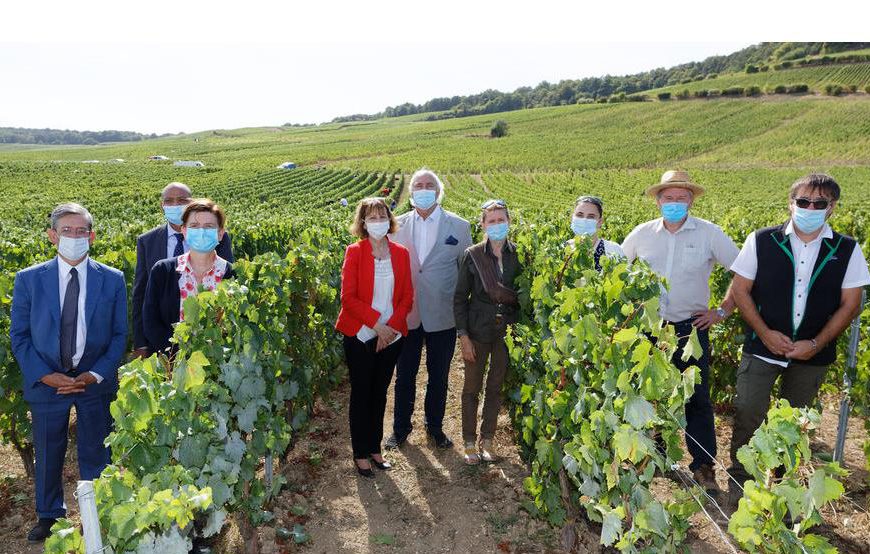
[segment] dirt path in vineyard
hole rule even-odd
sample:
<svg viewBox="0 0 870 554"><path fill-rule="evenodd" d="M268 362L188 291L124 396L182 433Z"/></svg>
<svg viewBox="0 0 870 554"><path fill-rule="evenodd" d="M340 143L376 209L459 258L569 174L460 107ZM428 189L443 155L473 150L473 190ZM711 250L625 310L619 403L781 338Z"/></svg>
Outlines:
<svg viewBox="0 0 870 554"><path fill-rule="evenodd" d="M496 439L502 458L498 464L466 467L461 458L460 401L463 373L458 351L452 366L444 430L458 445L442 451L427 443L422 427L422 412L415 413L415 431L402 449L385 453L395 466L391 472L377 472L374 480L358 477L352 466L347 414L349 387L345 383L325 402L319 402L309 431L299 440L289 463L278 469L287 479L288 487L278 498L273 509L278 525L292 529L295 523L302 523L310 538L300 547L278 543L273 527L264 527L260 533L263 554L307 553L316 554L351 553L561 553L560 532L524 512L520 503L528 498L521 485L528 472L516 449L507 414L503 410ZM866 438L862 420L851 419L846 450L846 465L852 472L845 482L848 498L823 511L826 524L816 529L845 553L870 553L870 494L861 445ZM0 554L41 554L42 547L27 544L23 537L33 523L32 486L24 476L18 456L7 446L0 446ZM692 553L732 553L705 517L695 515L688 545ZM830 452L836 435L836 398L825 397L822 427L813 441L814 450ZM76 476L75 449L71 442L65 472L66 498L72 520L79 520L72 491ZM718 459L726 465L732 418L717 415ZM234 554L242 551L238 530L231 524L214 551L218 554ZM599 552L597 531L581 525L578 552ZM422 367L418 377L417 406L422 407L426 373ZM657 495L668 495L673 483L658 479L653 488ZM392 386L384 425L387 436L392 426ZM727 486L723 473L719 474L720 487Z"/></svg>

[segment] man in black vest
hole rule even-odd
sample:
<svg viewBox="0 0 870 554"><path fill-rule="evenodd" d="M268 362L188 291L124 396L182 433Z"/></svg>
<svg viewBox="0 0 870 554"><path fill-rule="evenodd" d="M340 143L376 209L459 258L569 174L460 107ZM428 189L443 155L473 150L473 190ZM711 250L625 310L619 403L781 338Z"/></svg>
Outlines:
<svg viewBox="0 0 870 554"><path fill-rule="evenodd" d="M741 361L736 374L736 412L731 442L732 476L741 483L749 478L736 456L738 449L747 443L764 419L770 404L770 394L775 381L781 376L781 395L794 407L804 407L813 403L828 367L836 359L836 340L860 311L861 289L870 283L870 272L860 247L854 239L835 232L826 224L840 196L840 188L831 176L820 174L811 174L796 181L790 188L790 220L785 224L758 230L750 234L731 269L734 274L732 291L739 310L748 327ZM743 492L732 481L728 502L735 508Z"/></svg>
<svg viewBox="0 0 870 554"><path fill-rule="evenodd" d="M133 355L137 357L146 357L151 354L146 341L143 327L142 310L150 271L158 261L178 256L188 251L189 247L184 239L181 231L182 225L181 216L186 205L190 203L192 195L189 186L179 182L168 183L161 193L161 207L166 221L166 225L161 225L137 237L137 263L134 277L132 310L133 330ZM235 262L232 250L232 243L229 233L225 232L216 250L219 256L231 263Z"/></svg>

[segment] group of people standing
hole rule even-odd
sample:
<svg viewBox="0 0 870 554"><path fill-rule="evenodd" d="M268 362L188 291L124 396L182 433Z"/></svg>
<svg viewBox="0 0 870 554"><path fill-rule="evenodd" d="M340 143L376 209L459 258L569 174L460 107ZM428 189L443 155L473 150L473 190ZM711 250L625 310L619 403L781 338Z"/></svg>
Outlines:
<svg viewBox="0 0 870 554"><path fill-rule="evenodd" d="M374 477L373 468L391 469L381 447L400 448L413 431L417 376L425 344L427 380L423 411L426 434L437 448L448 449L454 444L444 431L449 370L458 336L465 373L461 398L463 459L469 465L498 460L494 439L508 362L505 332L519 317L517 278L524 271L510 236L512 222L509 208L503 200L488 200L481 207L482 242L472 245L471 223L441 207L445 186L434 172L423 168L412 175L408 186L413 210L396 218L384 198L366 198L357 205L351 230L360 240L347 247L341 277L341 310L335 327L342 335L351 388L349 415L354 465L360 476ZM731 443L731 474L738 483L748 478L735 454L764 420L775 380L781 378L781 395L797 407L813 403L828 367L836 358L836 340L860 310L861 289L870 284L866 260L856 240L833 231L827 223L840 198L840 188L831 176L813 173L794 182L789 190L787 222L750 233L741 249L714 223L689 215L694 201L705 191L683 171L669 171L645 192L657 203L661 217L637 226L620 245L600 237L605 207L600 197L580 196L571 213L573 235L591 237L592 261L600 272L602 256L644 260L667 284L660 301L663 324L674 326L682 348L694 328L703 353L684 362L679 351L672 361L680 369L696 365L702 375L686 408L686 438L694 478L714 495L721 492L716 482L716 436L709 387L710 329L739 309L748 331L736 379L736 413ZM80 205L68 203L55 207L47 234L58 256L20 271L15 278L11 316L12 349L23 374L24 395L32 415L36 465L36 510L40 520L27 536L32 542L46 539L55 520L65 515L62 478L70 410L75 406L78 422L78 456L81 479L96 479L111 459L105 440L112 427L109 406L118 388L117 374L127 343L127 297L123 274L88 257L95 238L92 215ZM162 191L161 204L166 223L138 237L133 294L133 356L173 355L173 325L184 318L184 300L233 276L232 246L223 210L209 199L193 198L188 186L172 182ZM735 274L722 305L710 308L709 278L716 263ZM395 372L395 403L391 435L383 442L387 392ZM741 492L733 486L728 497L733 503ZM478 429L480 393L485 397Z"/></svg>
<svg viewBox="0 0 870 554"><path fill-rule="evenodd" d="M681 371L694 364L701 374L686 408L686 441L693 478L712 495L722 492L716 480L717 446L709 380L711 350L708 330L739 309L748 331L736 377L736 412L730 448L732 478L727 503L735 506L748 475L735 455L764 420L775 381L781 379L780 395L794 406L805 407L814 402L828 367L836 360L836 340L861 310L861 289L870 284L870 272L858 242L833 231L827 222L840 199L840 186L827 174L811 174L794 181L788 193L787 222L755 231L747 237L741 250L717 224L690 215L691 206L704 191L685 171L668 171L644 192L655 202L662 216L634 227L620 246L599 236L604 219L604 202L596 196L580 196L572 211L571 228L576 237L591 236L592 262L600 272L602 256L645 261L666 283L659 301L663 324L672 326L680 340L672 362ZM393 432L384 445L390 448L402 447L412 430L416 378L424 342L428 377L424 410L426 432L438 448L453 446L443 429L449 369L458 336L465 368L461 401L464 462L471 465L498 459L493 440L502 399L501 389L508 370L507 327L519 319L517 280L523 269L510 236L511 215L504 200L488 200L481 207L482 242L471 245L470 223L439 206L445 190L437 175L423 168L410 178L409 189L413 210L396 219L383 199L365 199L358 205L352 230L361 240L348 247L342 272L342 310L337 327L345 336L345 354L351 377L351 430L355 468L363 476L374 477L372 467L391 468L381 451L387 393L394 370L396 374ZM711 308L709 280L717 263L734 275L722 304ZM683 349L694 330L702 353L683 361ZM479 430L478 415L482 391L484 398Z"/></svg>

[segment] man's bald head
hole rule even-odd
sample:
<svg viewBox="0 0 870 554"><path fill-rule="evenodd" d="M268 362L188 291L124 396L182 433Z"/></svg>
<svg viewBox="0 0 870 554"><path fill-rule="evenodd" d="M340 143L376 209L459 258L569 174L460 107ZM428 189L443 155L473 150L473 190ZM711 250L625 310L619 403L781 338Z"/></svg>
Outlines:
<svg viewBox="0 0 870 554"><path fill-rule="evenodd" d="M171 182L162 189L161 198L165 204L168 200L185 199L189 200L192 194L190 189L186 184L178 182Z"/></svg>

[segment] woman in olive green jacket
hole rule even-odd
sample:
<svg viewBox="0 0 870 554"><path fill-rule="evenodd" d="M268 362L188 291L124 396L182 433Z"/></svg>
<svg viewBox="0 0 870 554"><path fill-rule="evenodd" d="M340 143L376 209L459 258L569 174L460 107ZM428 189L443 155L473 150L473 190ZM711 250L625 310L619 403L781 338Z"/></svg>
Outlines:
<svg viewBox="0 0 870 554"><path fill-rule="evenodd" d="M514 244L507 239L510 223L509 211L503 200L490 200L482 205L481 224L486 234L485 240L468 248L461 258L459 274L454 297L454 314L465 366L465 378L462 396L462 429L465 448L464 458L467 464L474 465L482 461L493 462L496 458L493 440L502 399L501 390L508 367L508 354L505 342L506 326L517 321L518 307L515 279L522 271ZM480 434L480 444L477 446L477 411L487 365L489 359L489 370L486 377L485 396Z"/></svg>

